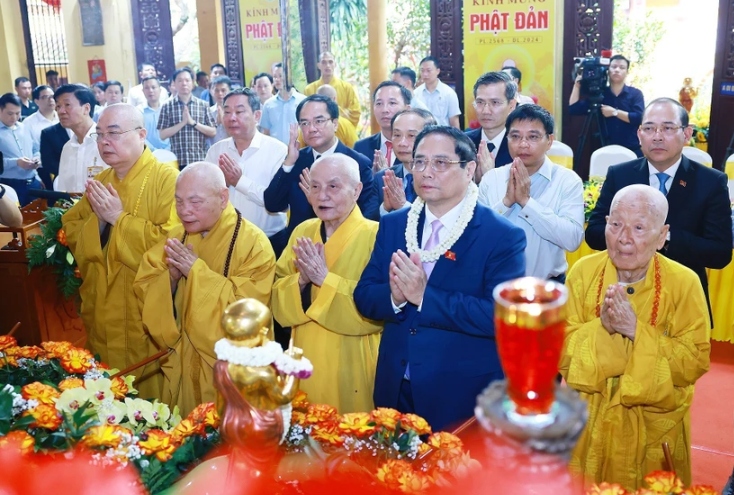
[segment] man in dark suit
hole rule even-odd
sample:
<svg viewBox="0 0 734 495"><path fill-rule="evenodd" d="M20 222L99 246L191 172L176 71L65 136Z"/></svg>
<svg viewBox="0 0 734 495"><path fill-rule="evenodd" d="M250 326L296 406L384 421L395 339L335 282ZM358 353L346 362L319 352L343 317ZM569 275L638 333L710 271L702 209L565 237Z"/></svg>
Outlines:
<svg viewBox="0 0 734 495"><path fill-rule="evenodd" d="M38 170L38 174L47 190L53 190L53 178L58 176L61 153L65 144L70 139L69 134L66 129L58 123L41 131L40 146L41 162L41 166Z"/></svg>
<svg viewBox="0 0 734 495"><path fill-rule="evenodd" d="M669 226L668 238L661 252L669 258L689 267L699 276L708 302L708 290L706 268L724 268L732 259L732 225L730 204L726 174L692 161L682 155L682 149L690 141L692 130L688 125L688 113L678 102L669 98L659 98L650 103L643 114L642 123L637 133L645 157L610 167L598 200L590 218L586 232L586 240L589 246L598 250L606 249L605 236L606 219L612 199L617 191L630 184L647 184L658 189L667 196L669 210L666 222Z"/></svg>
<svg viewBox="0 0 734 495"><path fill-rule="evenodd" d="M513 160L509 152L505 129L507 117L517 106L517 86L509 75L503 72L488 72L481 76L476 82L473 89L474 99L472 104L474 108L481 127L466 132L476 147L478 155L477 172L475 180L478 184L484 174L496 166L502 166L509 165Z"/></svg>
<svg viewBox="0 0 734 495"><path fill-rule="evenodd" d="M339 107L332 99L321 95L311 95L303 100L296 109L297 125L292 125L288 153L285 161L264 192L264 205L267 210L274 213L290 209L289 223L277 242L285 246L293 229L302 222L316 216L302 189L308 185L308 170L317 158L334 153L342 153L356 160L360 168L360 175L363 188L357 203L364 217L375 220L379 219L379 206L373 178L371 161L363 155L343 145L334 135L338 124ZM307 146L299 151L297 139L297 126L300 126L304 140ZM276 246L275 234L271 239Z"/></svg>
<svg viewBox="0 0 734 495"><path fill-rule="evenodd" d="M462 131L446 126L430 126L417 135L412 165L418 199L411 208L384 215L381 219L373 254L354 292L357 309L367 318L385 321L375 378L374 401L376 406L395 408L405 413L416 413L426 418L435 430L445 430L472 416L478 394L492 381L503 377L495 343L493 291L498 284L525 275L525 242L523 231L489 209L477 203L477 187L473 182L477 156L470 141Z"/></svg>
<svg viewBox="0 0 734 495"><path fill-rule="evenodd" d="M396 164L375 174L375 179L380 205L380 215L408 206L412 203L417 196L414 188L412 175L405 167L410 166L415 139L418 134L427 126L436 124L436 120L428 110L410 108L399 112L392 119L391 128L396 158Z"/></svg>
<svg viewBox="0 0 734 495"><path fill-rule="evenodd" d="M373 160L373 171L377 172L384 168L393 166L398 163L393 144L391 123L395 114L410 107L411 95L409 91L398 83L393 81L384 81L377 86L372 96L373 114L380 127L380 132L356 142L353 149Z"/></svg>

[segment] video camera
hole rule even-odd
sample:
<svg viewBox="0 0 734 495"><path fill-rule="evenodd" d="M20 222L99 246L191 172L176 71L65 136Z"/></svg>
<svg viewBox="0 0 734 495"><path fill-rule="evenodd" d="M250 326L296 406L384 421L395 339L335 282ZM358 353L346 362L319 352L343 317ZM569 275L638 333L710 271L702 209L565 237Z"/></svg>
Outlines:
<svg viewBox="0 0 734 495"><path fill-rule="evenodd" d="M593 103L601 103L604 91L609 85L608 73L610 61L608 57L588 57L586 58L574 58L574 67L572 76L575 81L580 72L582 76L581 83L581 94L587 97Z"/></svg>

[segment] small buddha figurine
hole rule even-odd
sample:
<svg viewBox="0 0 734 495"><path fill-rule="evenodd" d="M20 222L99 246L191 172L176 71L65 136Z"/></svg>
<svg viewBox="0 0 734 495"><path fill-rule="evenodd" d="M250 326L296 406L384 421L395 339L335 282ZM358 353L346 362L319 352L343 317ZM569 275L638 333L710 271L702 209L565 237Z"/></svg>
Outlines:
<svg viewBox="0 0 734 495"><path fill-rule="evenodd" d="M303 358L301 349L291 349L285 354L278 343L269 339L271 317L269 309L256 299L243 299L228 306L222 318L222 326L226 337L215 344L218 359L214 368L215 384L219 392L219 408L222 419L220 430L223 439L231 446L240 464L261 473L275 468L283 453L279 446L284 430L284 421L282 407L291 403L298 390L300 377L309 375L312 368L307 359Z"/></svg>
<svg viewBox="0 0 734 495"><path fill-rule="evenodd" d="M684 85L681 89L679 93L679 101L684 108L690 113L693 105L693 100L697 95L697 89L693 87L691 78L688 77L684 79Z"/></svg>

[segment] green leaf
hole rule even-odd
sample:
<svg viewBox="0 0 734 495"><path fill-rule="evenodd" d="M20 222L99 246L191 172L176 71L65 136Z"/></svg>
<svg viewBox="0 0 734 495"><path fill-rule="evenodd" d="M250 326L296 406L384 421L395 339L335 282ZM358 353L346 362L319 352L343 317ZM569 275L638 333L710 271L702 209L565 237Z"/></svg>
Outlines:
<svg viewBox="0 0 734 495"><path fill-rule="evenodd" d="M69 265L73 265L75 260L71 252L72 251L67 251L66 256L66 260Z"/></svg>

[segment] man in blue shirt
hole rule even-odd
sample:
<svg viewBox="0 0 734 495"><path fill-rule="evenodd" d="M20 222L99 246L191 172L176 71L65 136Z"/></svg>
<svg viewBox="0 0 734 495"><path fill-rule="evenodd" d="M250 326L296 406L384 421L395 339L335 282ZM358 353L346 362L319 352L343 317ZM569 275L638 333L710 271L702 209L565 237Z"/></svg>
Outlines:
<svg viewBox="0 0 734 495"><path fill-rule="evenodd" d="M602 103L600 111L605 119L607 131L606 139L608 144L620 145L634 151L639 158L643 156L637 134L637 130L641 123L644 109L644 97L640 90L625 84L629 68L629 60L621 55L616 55L610 58L609 73L609 86L604 90ZM569 99L569 114L574 115L586 115L589 109L589 103L587 99L580 99L581 73L579 73Z"/></svg>
<svg viewBox="0 0 734 495"><path fill-rule="evenodd" d="M157 124L161 110L160 98L161 94L161 88L160 83L156 76L151 76L143 79L142 83L143 93L146 99L146 103L137 108L143 112L145 127L147 131L146 144L154 151L158 149L170 150L170 143L168 139L162 140L159 135Z"/></svg>
<svg viewBox="0 0 734 495"><path fill-rule="evenodd" d="M37 176L37 169L40 163L38 150L34 148L33 141L30 133L20 121L22 102L18 96L12 93L6 93L0 99L0 152L3 158L3 170L0 176L0 183L11 186L17 193L20 205L25 206L33 199L28 196L27 189L39 189L43 187Z"/></svg>
<svg viewBox="0 0 734 495"><path fill-rule="evenodd" d="M272 136L287 145L289 144L290 136L290 125L297 123L296 114L297 105L306 97L293 88L287 86L284 80L282 62L275 65L274 76L274 85L278 91L276 95L267 100L263 105L260 123L260 129L263 134Z"/></svg>

